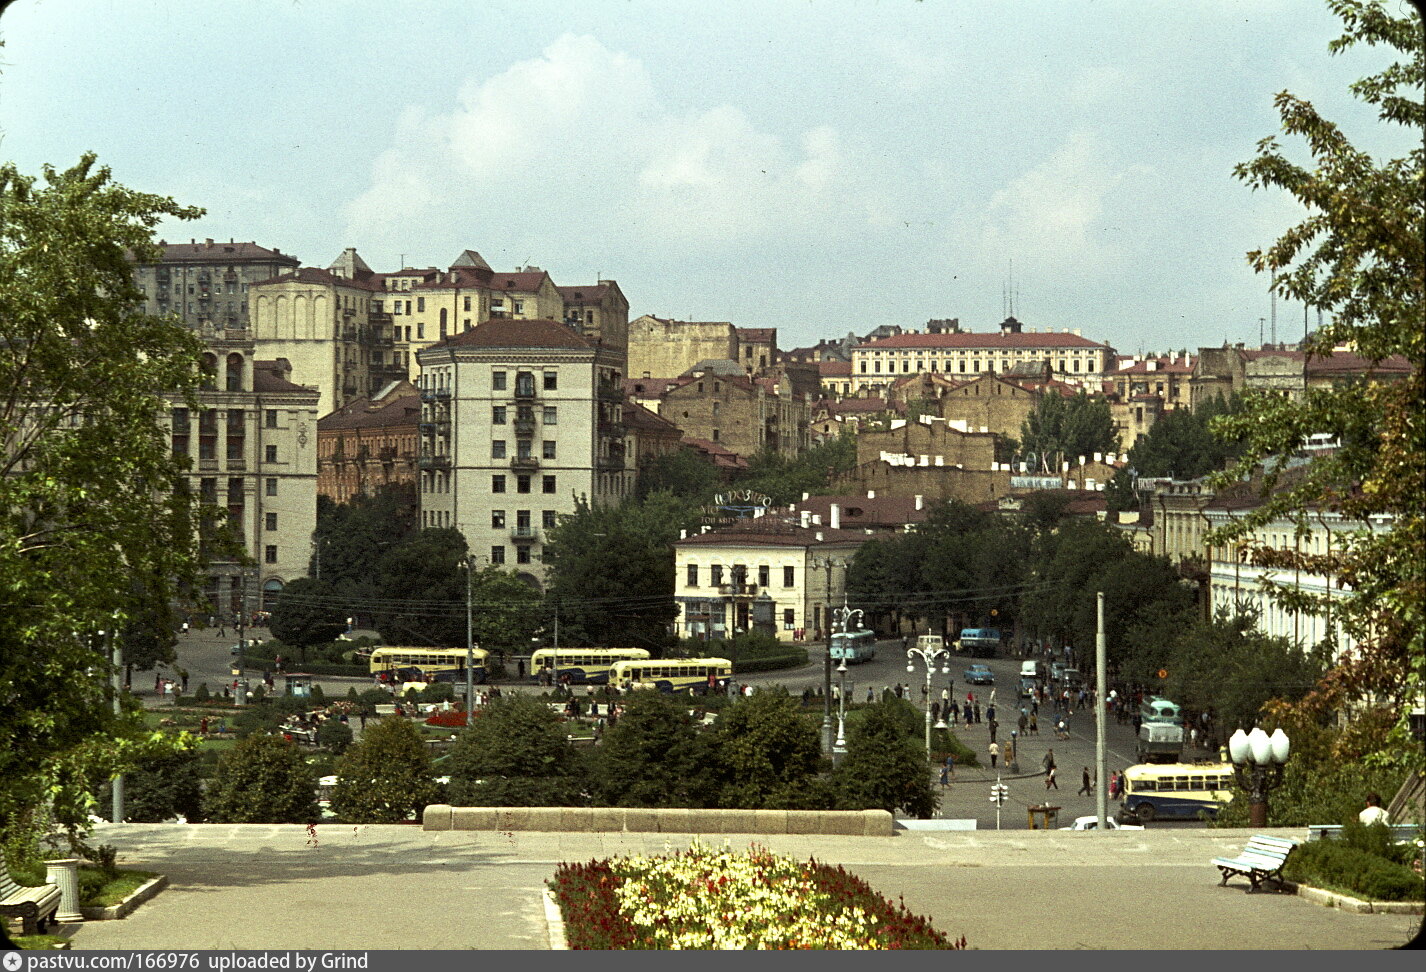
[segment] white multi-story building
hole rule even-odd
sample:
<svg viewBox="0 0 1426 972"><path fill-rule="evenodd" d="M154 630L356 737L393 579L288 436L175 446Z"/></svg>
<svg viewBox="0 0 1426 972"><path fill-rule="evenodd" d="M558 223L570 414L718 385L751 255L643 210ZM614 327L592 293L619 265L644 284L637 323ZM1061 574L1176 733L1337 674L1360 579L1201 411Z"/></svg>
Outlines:
<svg viewBox="0 0 1426 972"><path fill-rule="evenodd" d="M480 562L514 569L533 586L543 584L542 548L546 532L581 499L593 505L616 502L633 490L634 470L625 462L625 430L622 423L624 351L555 320L492 318L418 352L422 413L419 471L422 526L458 528Z"/></svg>

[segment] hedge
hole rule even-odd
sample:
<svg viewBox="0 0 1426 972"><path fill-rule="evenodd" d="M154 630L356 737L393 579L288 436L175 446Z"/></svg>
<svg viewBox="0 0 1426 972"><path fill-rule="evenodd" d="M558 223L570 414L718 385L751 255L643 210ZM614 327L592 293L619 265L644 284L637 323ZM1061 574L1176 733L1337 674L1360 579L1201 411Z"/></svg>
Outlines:
<svg viewBox="0 0 1426 972"><path fill-rule="evenodd" d="M1300 844L1288 860L1283 873L1288 880L1347 893L1377 901L1423 901L1423 879L1407 867L1368 853L1339 840L1328 839Z"/></svg>
<svg viewBox="0 0 1426 972"><path fill-rule="evenodd" d="M739 657L734 666L734 673L745 673L769 671L802 667L808 664L808 651L803 648L795 648L783 653L750 657Z"/></svg>
<svg viewBox="0 0 1426 972"><path fill-rule="evenodd" d="M296 672L313 675L339 677L369 677L371 673L368 665L361 665L312 662L306 663L284 656L284 663L287 673ZM275 666L275 657L265 658L248 653L243 656L244 668L272 670Z"/></svg>

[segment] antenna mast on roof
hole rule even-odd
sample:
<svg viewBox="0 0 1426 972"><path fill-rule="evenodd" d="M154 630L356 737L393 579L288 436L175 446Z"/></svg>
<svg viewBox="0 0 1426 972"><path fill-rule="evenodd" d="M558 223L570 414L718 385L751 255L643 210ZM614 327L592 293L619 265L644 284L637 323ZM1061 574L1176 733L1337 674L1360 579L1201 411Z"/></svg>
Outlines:
<svg viewBox="0 0 1426 972"><path fill-rule="evenodd" d="M1272 274L1271 283L1271 300L1270 304L1271 324L1271 341L1274 346L1277 344L1276 331L1276 275L1274 270Z"/></svg>

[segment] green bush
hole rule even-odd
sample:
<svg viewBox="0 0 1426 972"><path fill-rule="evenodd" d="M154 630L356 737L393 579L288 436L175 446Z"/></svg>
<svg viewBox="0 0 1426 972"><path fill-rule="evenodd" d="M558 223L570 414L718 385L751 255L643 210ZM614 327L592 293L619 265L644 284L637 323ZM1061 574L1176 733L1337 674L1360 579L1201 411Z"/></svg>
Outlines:
<svg viewBox="0 0 1426 972"><path fill-rule="evenodd" d="M1353 846L1344 839L1329 839L1302 843L1293 853L1284 869L1284 876L1292 881L1346 893L1371 900L1384 901L1423 901L1423 880L1409 868Z"/></svg>
<svg viewBox="0 0 1426 972"><path fill-rule="evenodd" d="M336 719L328 719L319 724L316 731L316 742L319 747L326 749L337 755L341 755L351 746L353 739L353 733L349 726Z"/></svg>
<svg viewBox="0 0 1426 972"><path fill-rule="evenodd" d="M735 668L736 673L748 673L799 668L808 664L809 658L806 648L791 648L780 653L745 658L740 652Z"/></svg>
<svg viewBox="0 0 1426 972"><path fill-rule="evenodd" d="M350 823L398 823L419 816L423 808L439 798L440 792L434 781L431 760L418 730L405 718L393 715L382 719L366 730L360 743L350 749L337 763L338 780L331 799L331 809L342 821Z"/></svg>
<svg viewBox="0 0 1426 972"><path fill-rule="evenodd" d="M211 696L206 682L200 683L194 695L194 701L198 703L205 703L210 701Z"/></svg>
<svg viewBox="0 0 1426 972"><path fill-rule="evenodd" d="M309 823L318 819L315 789L316 776L293 744L271 735L252 735L220 759L215 776L207 792L207 813L215 823Z"/></svg>

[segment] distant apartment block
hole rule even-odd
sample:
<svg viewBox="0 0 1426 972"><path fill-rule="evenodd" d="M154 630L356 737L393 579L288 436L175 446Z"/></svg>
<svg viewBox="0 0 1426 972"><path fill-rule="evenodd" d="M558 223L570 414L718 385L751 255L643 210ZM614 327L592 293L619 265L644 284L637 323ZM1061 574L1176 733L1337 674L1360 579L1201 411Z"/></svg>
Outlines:
<svg viewBox="0 0 1426 972"><path fill-rule="evenodd" d="M413 496L416 486L421 404L417 388L408 381L391 383L371 398L357 399L318 420L318 494L342 504L359 496L373 496L389 486L410 486Z"/></svg>
<svg viewBox="0 0 1426 972"><path fill-rule="evenodd" d="M156 316L175 315L188 327L196 329L247 329L250 323L248 297L250 286L301 266L298 258L249 242L226 242L190 240L190 244L158 242L162 255L157 263L134 265L134 281L145 295L144 312Z"/></svg>

